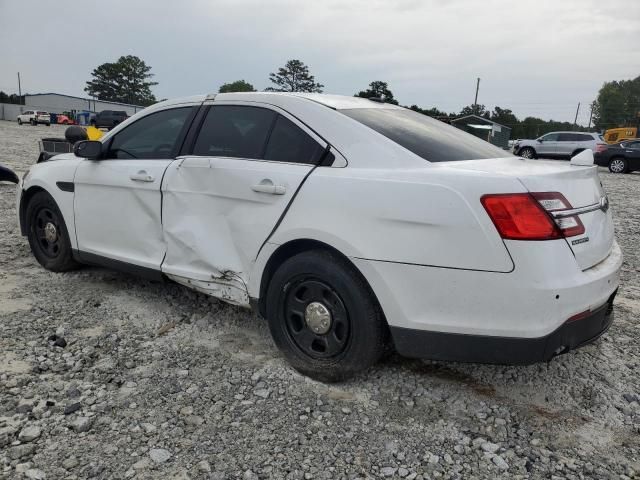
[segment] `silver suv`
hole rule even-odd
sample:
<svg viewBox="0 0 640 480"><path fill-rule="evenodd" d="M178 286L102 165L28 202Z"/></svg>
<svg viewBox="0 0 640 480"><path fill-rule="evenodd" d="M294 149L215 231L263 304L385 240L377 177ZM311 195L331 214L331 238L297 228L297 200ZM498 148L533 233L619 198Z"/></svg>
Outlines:
<svg viewBox="0 0 640 480"><path fill-rule="evenodd" d="M597 133L577 132L551 132L540 137L534 140L516 140L513 151L517 155L526 158L548 157L551 158L569 158L586 149L590 149L595 153L597 149L597 145L606 145L606 143L601 135Z"/></svg>

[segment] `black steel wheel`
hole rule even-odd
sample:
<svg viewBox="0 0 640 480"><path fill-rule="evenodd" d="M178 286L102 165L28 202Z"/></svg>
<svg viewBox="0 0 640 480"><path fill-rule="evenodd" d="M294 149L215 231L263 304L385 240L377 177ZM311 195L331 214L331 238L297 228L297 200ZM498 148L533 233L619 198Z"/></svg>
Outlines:
<svg viewBox="0 0 640 480"><path fill-rule="evenodd" d="M350 327L350 318L342 300L336 291L329 285L315 278L303 277L293 280L288 289L283 307L283 315L291 340L304 355L318 359L336 357L345 351L349 339Z"/></svg>
<svg viewBox="0 0 640 480"><path fill-rule="evenodd" d="M63 217L56 203L48 193L42 191L36 193L29 201L26 212L26 216L29 244L34 255L40 264L47 269L54 271L66 271L77 267L78 263L74 261L68 233Z"/></svg>
<svg viewBox="0 0 640 480"><path fill-rule="evenodd" d="M388 342L388 327L377 301L364 279L350 262L332 251L324 250L313 250L300 253L289 258L276 270L268 286L266 297L266 314L273 340L293 367L305 375L324 382L341 381L369 368L385 353Z"/></svg>

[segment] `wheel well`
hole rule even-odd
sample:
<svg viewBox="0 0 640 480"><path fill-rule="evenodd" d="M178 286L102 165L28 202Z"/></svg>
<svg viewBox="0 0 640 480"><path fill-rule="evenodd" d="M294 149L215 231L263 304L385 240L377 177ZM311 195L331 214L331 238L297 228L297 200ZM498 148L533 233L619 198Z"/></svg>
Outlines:
<svg viewBox="0 0 640 480"><path fill-rule="evenodd" d="M381 307L376 296L367 280L349 258L337 249L325 243L316 240L308 239L298 239L286 243L280 246L270 257L263 271L260 286L258 304L258 312L261 316L266 317L266 294L270 281L277 270L285 261L294 256L305 251L314 250L326 250L331 252L340 257L353 267L355 272L361 277L384 316L384 312Z"/></svg>
<svg viewBox="0 0 640 480"><path fill-rule="evenodd" d="M21 232L23 236L27 236L26 214L27 206L29 202L34 195L39 192L46 192L46 190L38 186L34 186L22 192L20 203L19 216Z"/></svg>

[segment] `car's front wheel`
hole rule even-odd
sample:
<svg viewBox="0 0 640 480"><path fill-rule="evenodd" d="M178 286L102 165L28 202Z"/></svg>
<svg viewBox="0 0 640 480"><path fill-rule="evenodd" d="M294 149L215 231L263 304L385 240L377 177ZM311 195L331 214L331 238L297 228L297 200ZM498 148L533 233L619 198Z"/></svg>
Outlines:
<svg viewBox="0 0 640 480"><path fill-rule="evenodd" d="M19 117L17 120L18 125L22 125L23 122L22 121Z"/></svg>
<svg viewBox="0 0 640 480"><path fill-rule="evenodd" d="M266 300L266 311L271 333L276 344L294 368L305 375L324 382L334 382L343 380L369 368L381 357L386 348L388 333L386 322L376 300L365 282L352 265L336 254L325 250L313 250L298 254L285 261L275 273L269 285Z"/></svg>
<svg viewBox="0 0 640 480"><path fill-rule="evenodd" d="M536 158L536 153L534 149L530 147L525 147L520 150L519 156L524 157L522 158L532 159Z"/></svg>
<svg viewBox="0 0 640 480"><path fill-rule="evenodd" d="M627 173L628 167L626 159L622 157L616 157L611 159L609 163L609 169L611 173Z"/></svg>
<svg viewBox="0 0 640 480"><path fill-rule="evenodd" d="M47 193L43 191L35 194L29 201L26 211L26 218L29 244L36 259L46 269L57 272L67 271L78 267L78 263L73 258L71 245L67 228L62 215L54 199Z"/></svg>

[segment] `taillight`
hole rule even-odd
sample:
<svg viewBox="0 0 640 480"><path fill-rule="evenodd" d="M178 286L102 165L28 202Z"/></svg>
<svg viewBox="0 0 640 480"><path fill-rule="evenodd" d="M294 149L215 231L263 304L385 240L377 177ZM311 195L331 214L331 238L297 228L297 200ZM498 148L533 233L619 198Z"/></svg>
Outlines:
<svg viewBox="0 0 640 480"><path fill-rule="evenodd" d="M565 210L572 208L564 196L558 192L540 192L538 193L495 194L483 195L481 202L502 238L514 240L548 240L584 234L584 226L577 216L554 219L549 212Z"/></svg>
<svg viewBox="0 0 640 480"><path fill-rule="evenodd" d="M596 147L595 153L599 153L603 152L607 150L608 146L607 144L597 144Z"/></svg>

